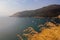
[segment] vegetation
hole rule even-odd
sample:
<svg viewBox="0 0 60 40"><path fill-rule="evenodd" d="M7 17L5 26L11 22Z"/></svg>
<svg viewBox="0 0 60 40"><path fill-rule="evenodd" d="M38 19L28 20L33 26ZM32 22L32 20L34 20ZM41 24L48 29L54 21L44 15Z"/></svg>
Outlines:
<svg viewBox="0 0 60 40"><path fill-rule="evenodd" d="M11 16L15 17L57 17L55 16L60 15L60 5L52 4L54 5L50 5L45 7L39 8L35 10L30 10L19 12L18 12L15 14Z"/></svg>
<svg viewBox="0 0 60 40"><path fill-rule="evenodd" d="M60 40L60 24L56 24L52 22L47 22L43 25L39 25L37 26L40 27L42 26L41 31L42 32L39 32L35 31L32 27L28 27L28 28L24 30L22 36L19 35L21 34L17 34L17 35L19 38L19 40L24 40L23 37L26 37L27 39L28 40ZM57 17L60 19L60 16ZM46 26L46 27L45 28L45 26Z"/></svg>

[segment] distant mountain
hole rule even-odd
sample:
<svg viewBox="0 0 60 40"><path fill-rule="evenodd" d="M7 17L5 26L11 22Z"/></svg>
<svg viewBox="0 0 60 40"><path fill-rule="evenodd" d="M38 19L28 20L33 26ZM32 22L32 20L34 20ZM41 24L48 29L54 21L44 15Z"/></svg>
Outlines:
<svg viewBox="0 0 60 40"><path fill-rule="evenodd" d="M59 15L60 15L60 5L59 5L53 4L55 5L50 5L39 9L33 10L24 11L15 13L15 14L11 16L16 17L55 17Z"/></svg>

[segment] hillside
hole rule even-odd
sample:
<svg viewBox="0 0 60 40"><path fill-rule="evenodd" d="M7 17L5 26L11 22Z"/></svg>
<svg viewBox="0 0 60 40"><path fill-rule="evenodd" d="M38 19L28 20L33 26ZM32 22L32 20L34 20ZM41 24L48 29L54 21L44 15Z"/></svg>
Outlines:
<svg viewBox="0 0 60 40"><path fill-rule="evenodd" d="M49 5L35 10L30 10L19 12L18 12L11 16L14 17L57 17L55 16L60 15L60 5L52 4L54 5Z"/></svg>
<svg viewBox="0 0 60 40"><path fill-rule="evenodd" d="M60 40L60 23L58 24L59 23L47 22L46 23L42 25L39 25L36 27L40 28L40 30L42 31L38 32L34 29L35 28L29 27L24 30L22 35L18 34L17 33L17 38L18 36L19 40ZM24 39L24 37L26 38L28 39ZM59 17L59 19L60 19L60 18ZM41 27L42 27L43 28L41 28Z"/></svg>

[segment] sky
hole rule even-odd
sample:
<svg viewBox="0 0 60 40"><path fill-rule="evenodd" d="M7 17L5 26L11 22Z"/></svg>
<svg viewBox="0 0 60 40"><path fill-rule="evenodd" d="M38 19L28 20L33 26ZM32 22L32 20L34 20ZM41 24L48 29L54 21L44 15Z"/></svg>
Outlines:
<svg viewBox="0 0 60 40"><path fill-rule="evenodd" d="M32 10L44 7L45 6L53 4L60 4L60 0L0 0L0 16L9 16L14 14L14 13L23 11L28 10Z"/></svg>

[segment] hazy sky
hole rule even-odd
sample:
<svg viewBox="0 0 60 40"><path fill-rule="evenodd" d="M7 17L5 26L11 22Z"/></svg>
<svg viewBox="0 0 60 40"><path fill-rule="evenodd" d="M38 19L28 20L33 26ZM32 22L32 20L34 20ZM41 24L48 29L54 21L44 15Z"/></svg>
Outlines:
<svg viewBox="0 0 60 40"><path fill-rule="evenodd" d="M30 10L40 8L44 6L46 6L52 4L60 4L60 0L0 0L0 16L9 16L17 12L26 10Z"/></svg>

